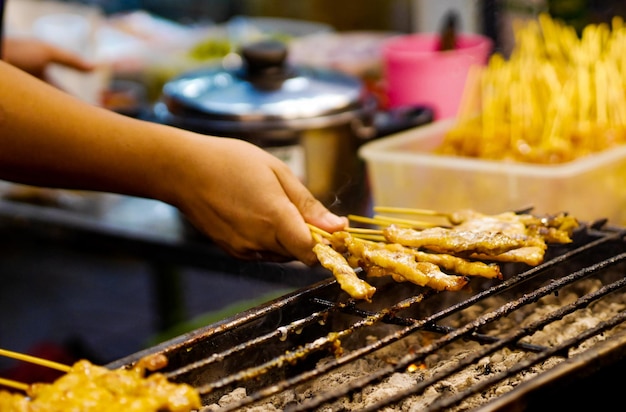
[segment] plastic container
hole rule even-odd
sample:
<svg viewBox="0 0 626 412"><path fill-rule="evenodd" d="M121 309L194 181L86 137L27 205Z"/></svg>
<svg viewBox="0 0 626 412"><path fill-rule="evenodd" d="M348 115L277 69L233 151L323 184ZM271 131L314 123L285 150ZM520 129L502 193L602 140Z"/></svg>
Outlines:
<svg viewBox="0 0 626 412"><path fill-rule="evenodd" d="M464 208L470 208L483 213L496 213L534 206L533 213L542 214L568 212L582 221L593 221L606 217L612 225L626 226L626 145L614 148L567 163L556 165L541 165L492 161L469 158L437 155L432 152L442 143L445 133L454 125L455 119L446 119L367 143L360 148L359 155L365 162L374 205L419 208L449 212Z"/></svg>
<svg viewBox="0 0 626 412"><path fill-rule="evenodd" d="M404 105L417 104L433 107L436 120L456 117L471 65L486 66L493 44L492 40L485 36L474 34L459 34L456 40L456 50L438 51L440 37L436 34L412 34L394 37L385 43L382 49L388 104L392 108Z"/></svg>

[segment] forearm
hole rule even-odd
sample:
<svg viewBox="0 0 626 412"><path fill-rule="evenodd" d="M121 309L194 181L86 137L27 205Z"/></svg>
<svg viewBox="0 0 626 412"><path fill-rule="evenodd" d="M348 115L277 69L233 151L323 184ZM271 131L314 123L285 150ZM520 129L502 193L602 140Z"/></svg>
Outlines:
<svg viewBox="0 0 626 412"><path fill-rule="evenodd" d="M172 138L169 128L121 116L103 109L88 105L35 79L8 65L0 62L0 149L0 178L31 184L46 186L109 191L139 196L162 198L165 193L155 193L161 185L155 185L153 179L167 178L171 160L161 153L170 150ZM183 131L175 130L179 134L184 135Z"/></svg>
<svg viewBox="0 0 626 412"><path fill-rule="evenodd" d="M0 179L44 186L103 191L162 200L179 208L196 227L234 256L245 258L285 259L293 256L308 264L316 261L312 248L313 240L307 222L330 232L344 228L347 221L330 213L306 188L283 162L259 147L239 139L230 139L202 135L163 125L132 119L82 102L0 61Z"/></svg>

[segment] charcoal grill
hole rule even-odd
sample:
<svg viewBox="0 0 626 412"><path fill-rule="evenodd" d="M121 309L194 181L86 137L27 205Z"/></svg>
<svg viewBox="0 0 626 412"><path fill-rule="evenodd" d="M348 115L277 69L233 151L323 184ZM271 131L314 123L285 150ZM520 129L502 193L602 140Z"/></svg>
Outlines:
<svg viewBox="0 0 626 412"><path fill-rule="evenodd" d="M622 398L613 376L626 362L626 255L625 230L598 221L586 224L574 233L572 244L550 246L543 264L532 268L518 264L502 265L504 280L472 279L467 290L459 292L437 292L387 279L373 279L377 291L371 303L352 300L342 291L332 277L252 309L108 364L112 368L129 366L142 357L163 352L170 361L164 372L172 381L189 383L199 390L207 410L234 411L273 403L278 410L294 411L391 410L449 411L458 410L502 411L541 410L556 401L562 408L570 402L577 411L587 402L596 407Z"/></svg>

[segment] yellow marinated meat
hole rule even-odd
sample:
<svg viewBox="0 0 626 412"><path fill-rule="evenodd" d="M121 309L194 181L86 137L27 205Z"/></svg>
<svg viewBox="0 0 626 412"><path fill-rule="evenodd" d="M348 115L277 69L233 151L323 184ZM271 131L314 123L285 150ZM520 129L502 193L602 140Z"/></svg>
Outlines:
<svg viewBox="0 0 626 412"><path fill-rule="evenodd" d="M342 289L355 299L363 299L369 301L377 289L366 282L358 277L354 269L348 263L341 253L338 252L328 245L322 243L318 243L314 246L313 250L322 266L331 271Z"/></svg>
<svg viewBox="0 0 626 412"><path fill-rule="evenodd" d="M497 262L526 263L531 266L535 266L543 262L545 254L545 250L543 248L535 246L530 246L526 247L511 250L498 255L487 255L478 253L470 255L471 259L476 259Z"/></svg>
<svg viewBox="0 0 626 412"><path fill-rule="evenodd" d="M353 235L350 230L336 232L325 236L327 244L319 243L315 250L323 266L333 271L345 291L355 298L362 299L365 292L360 289L362 280L356 276L355 268L361 268L370 277L390 277L399 282L409 282L436 290L460 290L469 282L468 277L481 277L489 279L502 279L503 275L498 262L526 263L532 267L542 263L549 243L571 243L573 231L580 225L576 219L564 213L546 216L535 216L530 214L509 212L492 215L488 215L468 209L445 214L451 226L442 227L438 226L419 229L387 223L373 234L367 229L356 228ZM368 241L358 236L368 236ZM424 209L416 209L420 213L424 213Z"/></svg>
<svg viewBox="0 0 626 412"><path fill-rule="evenodd" d="M500 232L490 232L471 230L453 229L438 227L416 230L395 225L390 225L382 231L387 241L410 247L442 253L478 253L490 255L496 255L525 246L537 246L538 239L522 235L511 236Z"/></svg>
<svg viewBox="0 0 626 412"><path fill-rule="evenodd" d="M412 255L404 252L381 248L363 250L363 257L372 264L378 266L391 273L401 276L406 280L420 286L425 286L440 291L447 290L454 291L462 289L468 282L464 277L445 274L441 271L437 265L427 262L417 262Z"/></svg>
<svg viewBox="0 0 626 412"><path fill-rule="evenodd" d="M464 258L448 254L440 253L430 253L424 252L395 243L386 243L378 242L378 246L408 254L413 255L416 261L432 263L445 270L458 275L467 276L478 276L486 278L502 278L502 274L499 266L479 261L471 261ZM347 243L355 242L348 232L336 232L332 238L333 245L336 249L348 252ZM365 269L362 256L349 254L348 261L352 267L362 266ZM367 268L368 276L384 276L380 274L376 275L372 274L372 268ZM352 247L353 253L360 253L357 245Z"/></svg>
<svg viewBox="0 0 626 412"><path fill-rule="evenodd" d="M412 252L417 260L423 262L429 262L437 265L443 269L453 272L460 275L469 276L477 276L487 278L493 278L502 279L502 274L500 268L494 264L486 264L485 262L477 261L472 261L459 257L447 254L430 253L414 250Z"/></svg>
<svg viewBox="0 0 626 412"><path fill-rule="evenodd" d="M334 239L341 239L351 256L357 257L362 267L367 271L369 276L380 276L384 271L398 281L398 276L405 280L420 286L426 286L436 290L459 290L467 283L466 279L460 276L449 275L441 271L437 265L429 262L421 262L417 261L412 251L399 245L387 245L383 243L365 242L354 238L345 232L338 232L332 235Z"/></svg>
<svg viewBox="0 0 626 412"><path fill-rule="evenodd" d="M75 363L68 372L52 383L37 383L30 386L26 395L8 393L0 391L0 410L14 412L53 412L66 411L95 412L189 412L201 407L200 397L197 391L189 385L172 383L162 373L155 373L145 376L144 366L138 366L131 369L119 369L113 370L92 364L85 359Z"/></svg>
<svg viewBox="0 0 626 412"><path fill-rule="evenodd" d="M552 216L540 217L529 214L506 212L494 215L487 215L468 209L466 210L461 210L451 214L450 222L456 225L454 229L460 229L486 231L497 231L511 235L525 235L539 237L550 243L570 243L573 230L579 226L578 220L571 216L562 213Z"/></svg>

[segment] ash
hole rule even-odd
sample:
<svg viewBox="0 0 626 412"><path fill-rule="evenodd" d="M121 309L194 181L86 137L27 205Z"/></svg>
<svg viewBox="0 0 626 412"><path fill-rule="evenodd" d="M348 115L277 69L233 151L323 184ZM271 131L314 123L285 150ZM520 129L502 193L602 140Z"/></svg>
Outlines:
<svg viewBox="0 0 626 412"><path fill-rule="evenodd" d="M427 332L419 332L308 383L241 410L249 412L282 411L290 405L298 404L332 388L337 388L381 368L388 368L408 353L437 339L440 335ZM328 412L361 410L415 385L456 364L460 360L480 350L481 344L476 342L460 340L450 344L424 359L422 364L411 366L410 370L404 370L394 373L378 384L366 386L350 396L320 407L319 411ZM443 380L439 380L421 393L404 399L396 405L384 408L383 412L396 411L411 412L426 411L432 403L468 388L497 373L504 371L534 355L521 350L505 348L478 361ZM626 306L626 298L624 293L613 293L605 298L571 314L524 339L525 343L550 347L573 337L624 310ZM500 336L545 317L551 312L602 286L600 280L586 280L560 291L558 297L553 295L547 296L535 303L517 311L481 332L496 336ZM507 378L446 411L464 411L476 408L512 390L518 385L563 362L565 357L552 357L516 375ZM463 325L490 310L506 303L503 298L493 297L463 311L455 318L445 322L451 326ZM246 397L246 388L239 388L220 399L218 403L203 407L202 412L217 411L221 408ZM596 336L571 349L568 353L570 357L607 339L626 327L620 325L612 330ZM377 336L368 336L365 343L370 343Z"/></svg>

